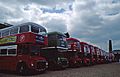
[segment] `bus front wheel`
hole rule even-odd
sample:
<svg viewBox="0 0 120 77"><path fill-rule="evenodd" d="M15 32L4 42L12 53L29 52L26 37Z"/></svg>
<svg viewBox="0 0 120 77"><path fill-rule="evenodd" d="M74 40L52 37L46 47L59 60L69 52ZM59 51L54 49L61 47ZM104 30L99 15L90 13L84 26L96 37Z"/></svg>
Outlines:
<svg viewBox="0 0 120 77"><path fill-rule="evenodd" d="M26 64L24 63L20 63L17 65L17 69L16 70L19 75L27 75L28 73L28 69Z"/></svg>

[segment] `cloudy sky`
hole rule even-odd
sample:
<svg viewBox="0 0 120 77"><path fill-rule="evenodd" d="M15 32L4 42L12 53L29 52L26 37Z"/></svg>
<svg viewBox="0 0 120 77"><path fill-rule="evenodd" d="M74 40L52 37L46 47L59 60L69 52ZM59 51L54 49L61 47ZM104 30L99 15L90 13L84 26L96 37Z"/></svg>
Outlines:
<svg viewBox="0 0 120 77"><path fill-rule="evenodd" d="M0 23L6 22L12 24L17 24L30 21L43 25L48 31L49 32L54 31L65 32L69 32L71 36L79 39L82 41L85 41L98 46L104 49L104 50L108 50L108 40L111 39L113 40L114 49L120 49L120 0L0 0Z"/></svg>

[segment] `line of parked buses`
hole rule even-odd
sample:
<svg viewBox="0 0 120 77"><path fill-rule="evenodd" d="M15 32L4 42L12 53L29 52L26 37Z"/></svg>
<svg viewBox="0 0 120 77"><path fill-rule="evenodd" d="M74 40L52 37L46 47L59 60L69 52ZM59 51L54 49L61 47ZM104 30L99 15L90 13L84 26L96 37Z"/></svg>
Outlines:
<svg viewBox="0 0 120 77"><path fill-rule="evenodd" d="M106 52L98 47L91 45L85 42L81 42L81 41L75 38L66 38L65 34L63 34L59 32L53 32L47 33L46 29L42 26L31 22L27 22L16 26L11 26L6 28L0 29L0 70L8 70L15 71L20 74L23 75L28 74L28 71L37 72L44 72L48 69L56 70L57 69L64 69L68 67L74 67L89 66L98 64L102 64L107 63L114 62L114 55L111 53Z"/></svg>

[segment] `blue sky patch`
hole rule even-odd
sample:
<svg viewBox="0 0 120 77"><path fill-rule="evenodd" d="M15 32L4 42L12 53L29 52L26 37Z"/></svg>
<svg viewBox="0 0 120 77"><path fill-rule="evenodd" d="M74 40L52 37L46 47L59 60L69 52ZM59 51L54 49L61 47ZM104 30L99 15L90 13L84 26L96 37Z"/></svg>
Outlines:
<svg viewBox="0 0 120 77"><path fill-rule="evenodd" d="M43 12L44 13L64 13L65 11L65 9L61 8L60 9L52 8L53 9L47 8L40 8Z"/></svg>

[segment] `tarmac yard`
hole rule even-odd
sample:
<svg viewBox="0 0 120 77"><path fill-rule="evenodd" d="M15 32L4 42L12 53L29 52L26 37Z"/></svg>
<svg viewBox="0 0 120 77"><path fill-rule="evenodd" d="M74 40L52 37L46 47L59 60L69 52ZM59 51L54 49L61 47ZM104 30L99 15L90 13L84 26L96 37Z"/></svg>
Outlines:
<svg viewBox="0 0 120 77"><path fill-rule="evenodd" d="M104 64L91 66L87 67L73 68L68 68L64 70L56 71L47 71L46 73L42 74L38 74L27 76L24 77L120 77L120 63L111 63L109 64ZM22 77L24 76L19 76L16 74L8 73L0 72L0 77Z"/></svg>

